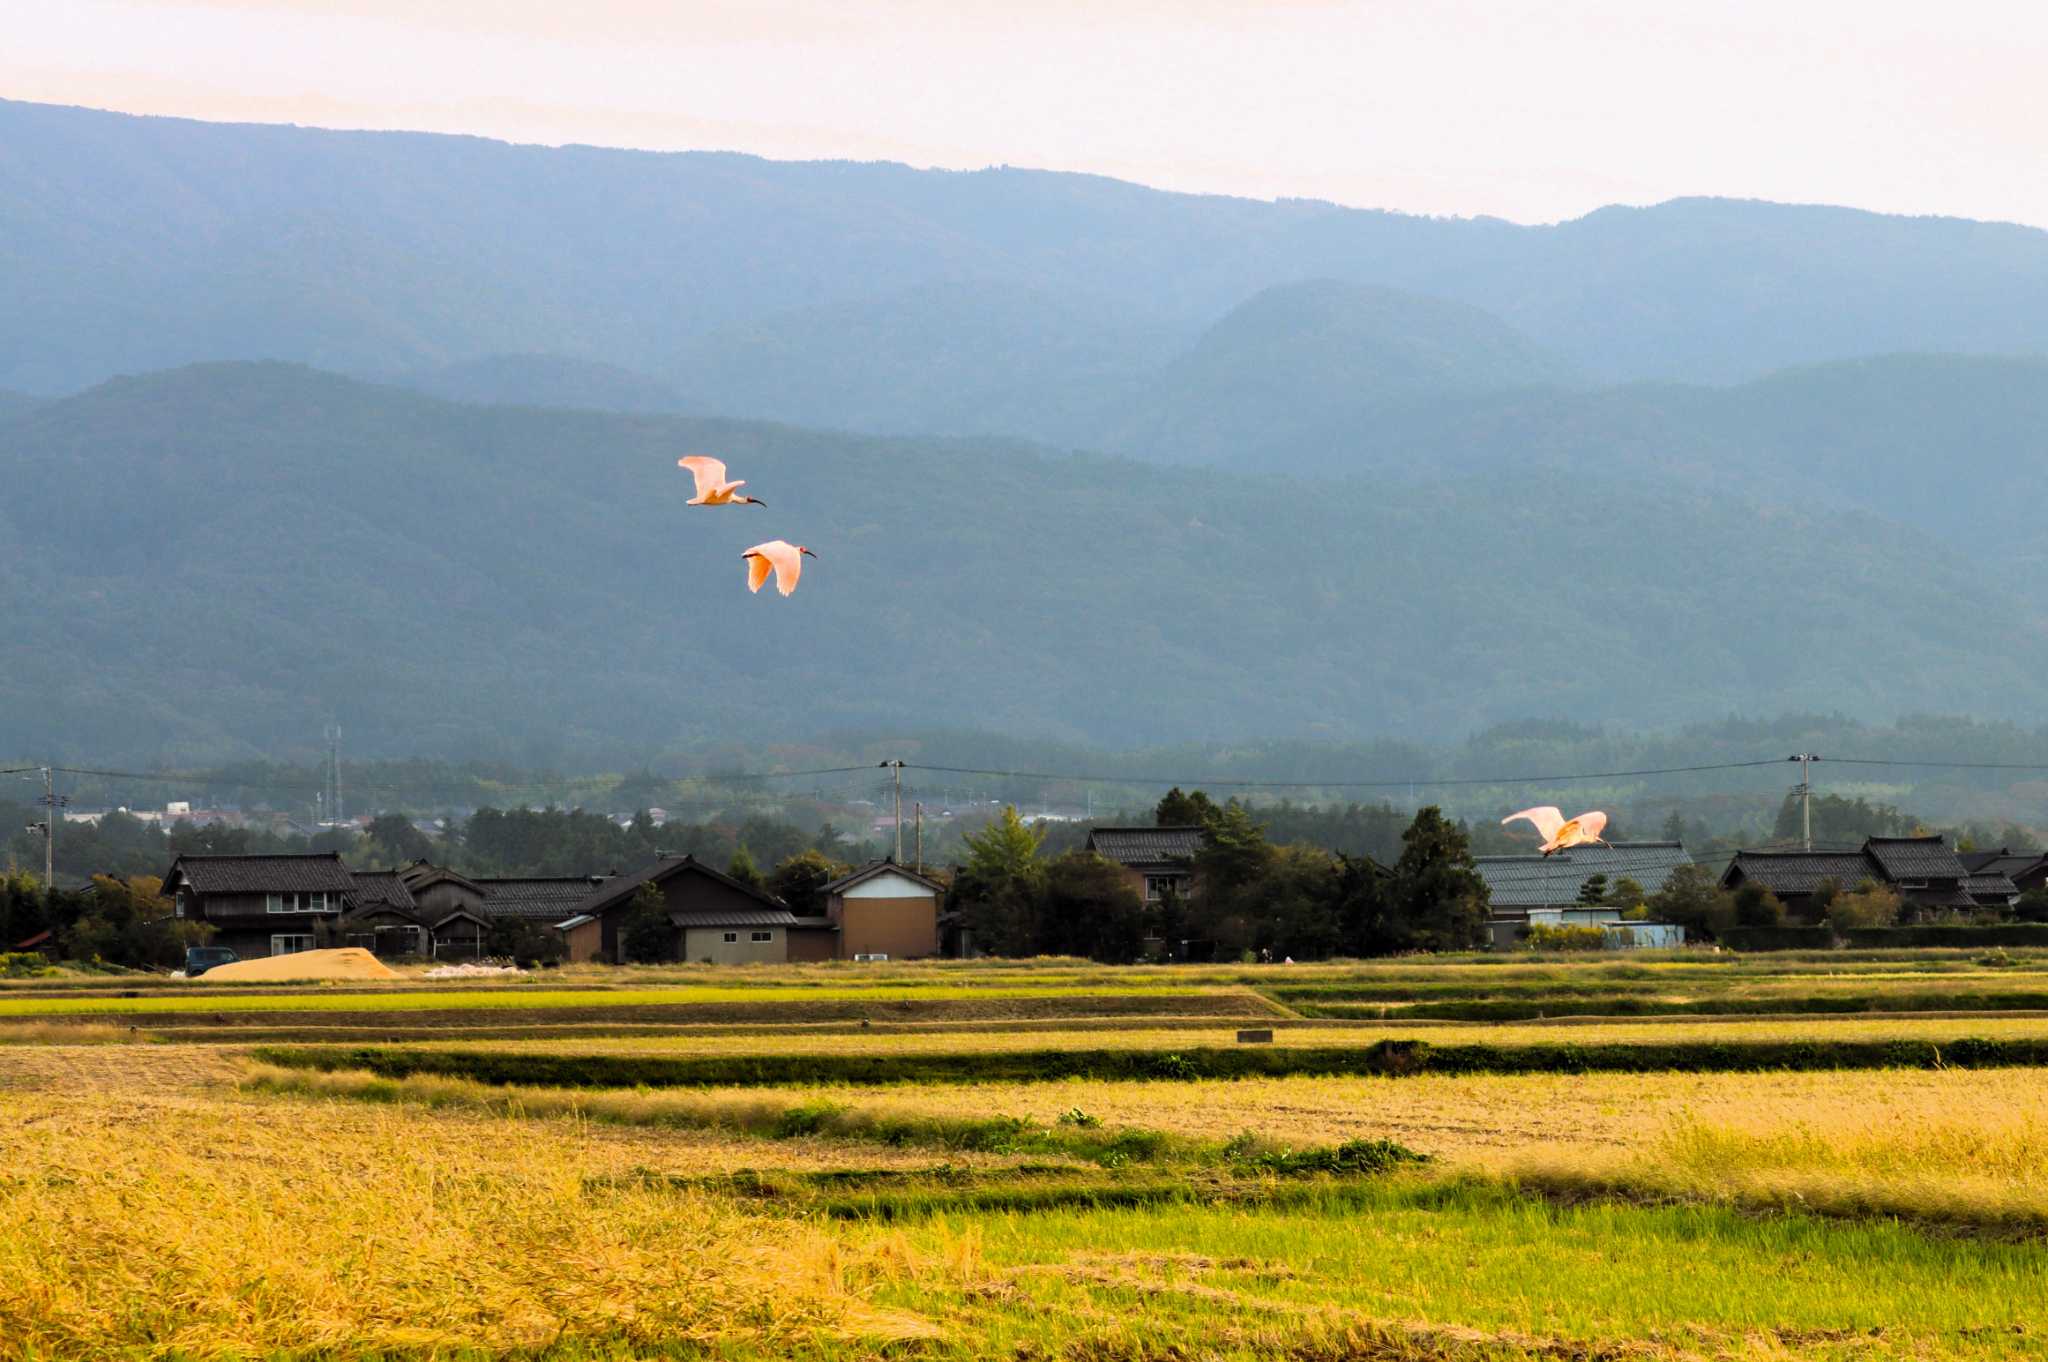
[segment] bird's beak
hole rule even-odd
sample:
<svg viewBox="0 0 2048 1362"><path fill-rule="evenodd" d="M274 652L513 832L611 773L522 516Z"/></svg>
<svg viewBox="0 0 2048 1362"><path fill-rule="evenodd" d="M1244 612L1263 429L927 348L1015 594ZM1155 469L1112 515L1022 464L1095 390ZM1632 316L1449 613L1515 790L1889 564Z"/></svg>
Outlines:
<svg viewBox="0 0 2048 1362"><path fill-rule="evenodd" d="M801 554L814 557L819 556L807 548L802 548L800 551Z"/></svg>
<svg viewBox="0 0 2048 1362"><path fill-rule="evenodd" d="M750 497L746 499L748 504L765 507L766 503L757 498Z"/></svg>

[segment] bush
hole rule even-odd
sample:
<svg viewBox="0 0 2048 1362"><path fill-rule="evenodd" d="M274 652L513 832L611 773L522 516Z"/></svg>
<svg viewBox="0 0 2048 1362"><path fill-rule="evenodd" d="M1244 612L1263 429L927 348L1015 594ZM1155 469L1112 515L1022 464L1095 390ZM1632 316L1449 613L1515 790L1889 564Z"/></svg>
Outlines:
<svg viewBox="0 0 2048 1362"><path fill-rule="evenodd" d="M1851 893L1836 893L1826 904L1825 919L1830 926L1841 932L1874 927L1888 927L1897 923L1901 909L1901 898L1888 887L1866 879Z"/></svg>
<svg viewBox="0 0 2048 1362"><path fill-rule="evenodd" d="M1607 947L1607 934L1603 928L1593 925L1552 926L1545 924L1535 924L1526 928L1522 938L1523 946L1533 950L1583 951L1598 951Z"/></svg>
<svg viewBox="0 0 2048 1362"><path fill-rule="evenodd" d="M1774 928L1784 925L1785 908L1781 900L1764 886L1752 882L1743 884L1734 894L1734 912L1736 926L1744 928Z"/></svg>
<svg viewBox="0 0 2048 1362"><path fill-rule="evenodd" d="M1955 947L1976 948L2015 946L2048 947L2048 923L2013 923L1990 926L1935 924L1862 928L1846 933L1850 945L1865 948Z"/></svg>

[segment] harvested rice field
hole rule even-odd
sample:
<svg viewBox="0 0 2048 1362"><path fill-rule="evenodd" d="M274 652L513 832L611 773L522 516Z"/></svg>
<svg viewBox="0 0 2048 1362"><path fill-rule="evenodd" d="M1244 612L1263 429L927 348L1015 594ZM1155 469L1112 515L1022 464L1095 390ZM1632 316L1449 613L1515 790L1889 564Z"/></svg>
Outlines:
<svg viewBox="0 0 2048 1362"><path fill-rule="evenodd" d="M0 1358L608 1358L1428 1359L1997 1358L2048 1355L2048 1073L1994 1047L2048 1042L2048 1021L2001 1008L1950 1015L1714 1015L1666 1020L1398 1024L1291 1020L1280 988L1250 987L1232 971L1097 971L1061 965L890 967L864 1001L959 1009L902 1021L816 1015L848 1003L807 969L722 986L687 970L618 987L586 970L559 981L577 1004L523 1009L471 1001L540 987L465 980L346 992L296 986L223 995L239 1016L403 1000L404 1035L362 1048L265 1038L187 1011L175 1044L118 1012L17 1012L0 1051ZM784 1082L764 1067L743 1085L606 1085L607 1064L767 1058L845 1064L896 1058L1236 1052L1240 1026L1273 1026L1273 1052L1382 1044L1637 1047L1654 1062L1712 1044L1897 1046L1910 1067L1791 1068L1197 1078L1162 1060L1137 1079ZM1714 971L1721 963L1444 964L1288 970L1293 981L1403 985L1540 983L1555 996L1608 989L1632 972ZM550 1087L467 1073L351 1067L356 1058L543 1059L577 1081ZM1859 988L1913 993L1937 974L1965 980L2003 970L1930 954L1890 962L1851 960ZM646 1006L728 1008L741 993L748 1015L635 1032ZM1229 998L1227 1016L1110 1011L1190 996ZM155 1004L176 991L150 984L133 998L0 993L0 1001ZM1820 966L1778 960L1772 979L1825 983Z"/></svg>

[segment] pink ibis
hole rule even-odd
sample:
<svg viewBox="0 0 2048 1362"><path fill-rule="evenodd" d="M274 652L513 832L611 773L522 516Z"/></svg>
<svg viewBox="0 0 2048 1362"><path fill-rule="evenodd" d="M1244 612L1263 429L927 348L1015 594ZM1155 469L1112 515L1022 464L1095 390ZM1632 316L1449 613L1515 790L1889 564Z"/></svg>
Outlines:
<svg viewBox="0 0 2048 1362"><path fill-rule="evenodd" d="M748 585L750 592L758 592L772 570L775 576L777 588L782 595L789 596L796 587L802 570L801 561L803 556L818 556L809 549L779 539L757 545L745 551L742 556L748 565Z"/></svg>
<svg viewBox="0 0 2048 1362"><path fill-rule="evenodd" d="M693 455L680 458L677 464L691 472L695 481L696 494L687 504L713 506L739 504L766 505L755 497L737 494L737 489L745 485L745 481L726 481L726 465L719 460L705 456Z"/></svg>
<svg viewBox="0 0 2048 1362"><path fill-rule="evenodd" d="M1556 806L1538 806L1511 814L1501 821L1505 824L1521 819L1529 820L1545 840L1539 849L1544 858L1573 846L1595 843L1608 845L1601 836L1608 821L1608 815L1600 811L1589 811L1567 821Z"/></svg>

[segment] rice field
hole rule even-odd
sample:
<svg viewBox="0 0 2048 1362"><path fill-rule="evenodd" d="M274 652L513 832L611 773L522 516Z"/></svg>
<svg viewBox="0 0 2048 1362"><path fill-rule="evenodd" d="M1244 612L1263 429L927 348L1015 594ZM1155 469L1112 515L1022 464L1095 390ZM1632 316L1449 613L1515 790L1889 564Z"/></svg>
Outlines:
<svg viewBox="0 0 2048 1362"><path fill-rule="evenodd" d="M224 1028L200 1042L154 1043L116 1014L26 1012L1 1020L0 1075L0 1358L699 1358L1342 1359L1965 1359L2048 1356L2048 1070L2034 1068L973 1082L674 1088L492 1086L456 1077L276 1068ZM1000 1054L1235 1045L1236 1018L1089 1015L1095 998L1151 1005L1164 974L1056 965L896 968L846 992L867 999L1029 996L1030 1016L817 1023L812 1006L842 1002L821 970L721 984L680 971L652 982L333 993L301 987L190 1001L361 1010L366 996L415 1019L398 1048L560 1056ZM1366 1045L1385 1039L1627 1045L1720 1040L2025 1040L2048 1037L2048 1019L1997 1011L1958 1017L1889 1014L1530 1023L1273 1021L1276 1047ZM1559 993L1722 966L1718 961L1303 966L1295 980L1544 985ZM786 1019L617 1034L645 995L757 1005ZM1849 960L1859 988L1903 990L2005 970L1932 954L1892 962ZM0 993L0 1002L161 1004L189 996L160 985L135 998ZM1233 966L1171 987L1258 1000ZM506 1011L538 992L635 1000ZM1814 962L1716 977L1825 981ZM496 1040L468 1034L477 1012L502 1017ZM542 1010L576 1019L532 1038Z"/></svg>

